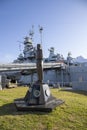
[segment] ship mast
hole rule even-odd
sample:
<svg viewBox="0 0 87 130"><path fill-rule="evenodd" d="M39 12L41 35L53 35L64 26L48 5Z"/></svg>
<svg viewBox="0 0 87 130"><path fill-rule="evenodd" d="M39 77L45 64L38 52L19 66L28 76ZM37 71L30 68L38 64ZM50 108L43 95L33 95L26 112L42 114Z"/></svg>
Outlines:
<svg viewBox="0 0 87 130"><path fill-rule="evenodd" d="M33 42L34 29L34 26L32 24L32 29L30 30L29 35Z"/></svg>
<svg viewBox="0 0 87 130"><path fill-rule="evenodd" d="M41 45L42 43L42 35L43 27L39 25L39 27L40 39Z"/></svg>

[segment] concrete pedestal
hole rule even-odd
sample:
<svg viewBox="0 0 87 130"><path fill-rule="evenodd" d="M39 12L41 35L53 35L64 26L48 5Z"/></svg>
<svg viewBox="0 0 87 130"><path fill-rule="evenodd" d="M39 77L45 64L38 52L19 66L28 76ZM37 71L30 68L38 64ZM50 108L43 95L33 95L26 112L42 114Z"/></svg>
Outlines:
<svg viewBox="0 0 87 130"><path fill-rule="evenodd" d="M49 87L47 84L34 84L27 92L24 98L18 99L17 98L14 102L16 106L17 110L22 111L42 111L49 112L51 111L56 107L62 104L63 103L65 102L60 99L57 99L51 95Z"/></svg>

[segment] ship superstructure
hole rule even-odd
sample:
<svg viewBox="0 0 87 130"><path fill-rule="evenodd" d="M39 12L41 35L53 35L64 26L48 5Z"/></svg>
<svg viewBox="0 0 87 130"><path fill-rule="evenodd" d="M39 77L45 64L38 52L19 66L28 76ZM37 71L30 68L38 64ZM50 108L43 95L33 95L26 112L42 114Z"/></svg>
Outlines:
<svg viewBox="0 0 87 130"><path fill-rule="evenodd" d="M55 48L54 47L50 47L50 48L49 50L48 48L49 54L48 58L45 59L45 62L64 62L64 58L63 55L58 54L60 53L56 54L55 53Z"/></svg>
<svg viewBox="0 0 87 130"><path fill-rule="evenodd" d="M35 60L35 55L36 51L35 47L33 47L32 43L32 39L28 38L30 37L25 37L24 46L24 51L23 49L24 57L24 61L30 62L34 62Z"/></svg>
<svg viewBox="0 0 87 130"><path fill-rule="evenodd" d="M23 39L25 39L23 43L24 45L24 49L22 54L21 52L16 60L14 60L14 63L26 63L35 62L36 60L35 61L35 56L36 50L34 46L33 48L32 38L30 38L27 36Z"/></svg>

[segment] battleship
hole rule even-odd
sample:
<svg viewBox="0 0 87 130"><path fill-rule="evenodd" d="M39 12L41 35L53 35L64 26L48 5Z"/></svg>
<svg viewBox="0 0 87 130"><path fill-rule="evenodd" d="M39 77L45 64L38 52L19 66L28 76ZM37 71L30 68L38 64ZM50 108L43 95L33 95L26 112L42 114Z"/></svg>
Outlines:
<svg viewBox="0 0 87 130"><path fill-rule="evenodd" d="M49 83L51 87L52 86L54 85L55 87L56 85L59 86L56 84L59 84L63 86L63 82L67 82L64 84L70 85L69 77L67 72L68 70L66 72L66 79L64 78L63 80L63 74L62 70L63 72L67 66L70 64L72 64L72 59L70 53L69 53L66 61L63 56L64 55L58 54L60 53L55 54L55 49L54 47L50 47L50 49L48 49L49 53L49 54L48 58L43 58L43 63L46 64L46 63L48 64L59 63L60 65L60 66L57 71L56 67L55 69L53 69L51 68L50 70L48 69L42 73L44 73L44 81L42 82ZM33 37L33 33L34 35L33 31L31 31L29 36L26 36L24 39L24 43L23 41L24 48L22 53L20 53L17 59L13 61L13 65L14 63L17 64L22 64L25 63L23 64L27 63L25 64L31 63L29 64L34 63L36 63L36 47L33 46L33 41L32 43L33 39L32 41ZM36 81L37 79L37 74L32 72L33 73L29 74L28 71L22 71L20 78L18 81L19 84L22 85L20 84L26 85L31 84L31 83ZM42 33L42 28L40 28L40 33ZM41 36L41 44L42 42L42 34ZM65 79L67 81L62 81Z"/></svg>
<svg viewBox="0 0 87 130"><path fill-rule="evenodd" d="M59 53L55 54L55 49L54 47L50 47L49 51L49 55L47 58L43 58L43 83L46 83L50 85L48 86L57 87L62 87L66 86L71 87L74 89L85 90L87 91L87 62L81 63L74 62L74 60L72 57L70 52L69 51L66 59L60 54ZM0 65L0 81L1 83L4 76L6 80L3 81L7 81L8 78L9 80L10 78L11 82L15 82L19 85L29 85L37 81L37 74L35 65L36 63L36 47L33 46L33 31L31 31L29 36L25 36L23 44L24 46L23 52L19 54L18 58L14 60L12 64L7 65ZM40 44L41 42L42 44L42 28L40 28L41 40ZM3 85L6 86L6 84Z"/></svg>

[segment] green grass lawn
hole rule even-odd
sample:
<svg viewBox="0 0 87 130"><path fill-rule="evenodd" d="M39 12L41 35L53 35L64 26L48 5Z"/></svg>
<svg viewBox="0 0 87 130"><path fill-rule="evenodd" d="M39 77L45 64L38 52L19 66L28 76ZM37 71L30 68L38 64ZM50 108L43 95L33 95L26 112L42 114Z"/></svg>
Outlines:
<svg viewBox="0 0 87 130"><path fill-rule="evenodd" d="M57 98L59 98L65 101L65 103L60 106L59 106L50 113L38 112L21 112L17 111L13 102L14 102L14 99L22 97L24 97L26 92L28 88L26 87L19 87L17 88L7 89L0 91L0 130L87 130L87 92L76 91L76 92L71 91L67 91L55 89L51 89L52 94Z"/></svg>

